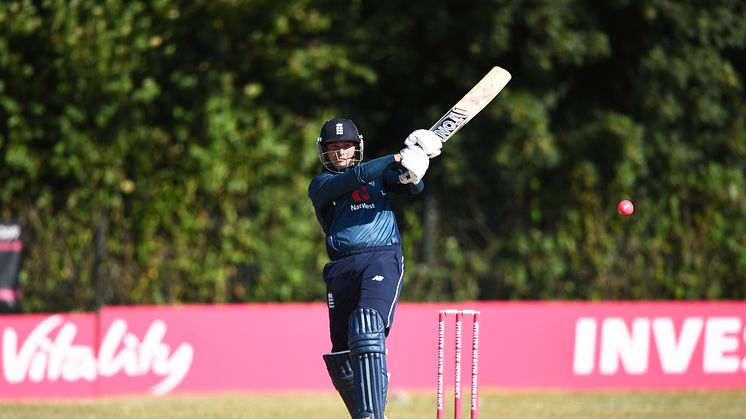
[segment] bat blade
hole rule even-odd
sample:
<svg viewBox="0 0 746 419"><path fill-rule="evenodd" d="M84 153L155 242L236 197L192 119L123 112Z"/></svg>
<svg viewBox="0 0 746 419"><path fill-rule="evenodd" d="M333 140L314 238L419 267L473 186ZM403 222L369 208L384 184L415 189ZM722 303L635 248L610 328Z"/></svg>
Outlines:
<svg viewBox="0 0 746 419"><path fill-rule="evenodd" d="M477 114L495 98L511 79L511 74L506 70L500 67L495 66L460 100L435 124L429 129L440 137L444 143L449 139L472 118Z"/></svg>

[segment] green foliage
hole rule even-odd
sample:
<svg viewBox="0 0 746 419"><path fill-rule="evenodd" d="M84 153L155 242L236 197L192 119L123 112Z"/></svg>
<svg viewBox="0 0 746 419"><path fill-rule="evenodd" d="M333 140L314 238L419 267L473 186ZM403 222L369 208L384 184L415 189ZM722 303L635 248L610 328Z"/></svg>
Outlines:
<svg viewBox="0 0 746 419"><path fill-rule="evenodd" d="M744 83L746 72L746 5L735 0L707 3L667 0L594 2L501 0L465 3L289 1L104 1L17 0L0 3L0 217L23 221L27 254L22 276L27 311L88 310L103 304L322 300L324 292L320 272L326 260L322 235L305 192L308 182L319 166L313 141L323 120L336 114L354 118L365 136L367 157L396 151L409 130L430 125L494 64L508 68L514 76L507 89L447 146L428 172L426 197L396 200L402 223L408 275L403 297L410 300L563 298L568 299L709 299L746 297L746 149ZM638 208L631 218L616 215L616 201L631 198Z"/></svg>

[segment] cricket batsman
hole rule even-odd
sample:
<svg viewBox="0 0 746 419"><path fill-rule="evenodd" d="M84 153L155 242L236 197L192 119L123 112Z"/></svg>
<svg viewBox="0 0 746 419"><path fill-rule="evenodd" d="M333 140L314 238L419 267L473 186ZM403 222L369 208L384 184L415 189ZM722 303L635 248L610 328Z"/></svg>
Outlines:
<svg viewBox="0 0 746 419"><path fill-rule="evenodd" d="M324 266L323 275L326 286L330 333L332 348L323 358L334 386L339 393L353 419L383 419L388 385L386 362L386 338L391 328L404 274L400 234L389 198L390 193L414 195L424 191L422 179L428 168L430 159L440 154L443 141L435 134L427 130L416 130L405 139L405 147L395 154L388 155L363 163L364 140L352 120L337 117L324 123L316 142L323 171L311 180L308 190L318 220L326 236L326 247L330 262Z"/></svg>

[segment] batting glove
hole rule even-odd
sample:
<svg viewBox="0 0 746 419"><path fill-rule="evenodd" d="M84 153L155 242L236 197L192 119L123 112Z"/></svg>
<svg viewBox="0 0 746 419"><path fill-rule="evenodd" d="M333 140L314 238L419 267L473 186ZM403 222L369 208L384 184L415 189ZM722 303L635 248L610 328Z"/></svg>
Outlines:
<svg viewBox="0 0 746 419"><path fill-rule="evenodd" d="M429 166L429 159L425 151L417 146L404 148L400 151L401 159L401 165L408 170L400 176L400 183L419 183L424 176Z"/></svg>
<svg viewBox="0 0 746 419"><path fill-rule="evenodd" d="M442 146L442 139L431 131L423 129L418 129L409 134L409 135L405 140L405 145L408 147L419 146L427 155L431 159L440 155Z"/></svg>

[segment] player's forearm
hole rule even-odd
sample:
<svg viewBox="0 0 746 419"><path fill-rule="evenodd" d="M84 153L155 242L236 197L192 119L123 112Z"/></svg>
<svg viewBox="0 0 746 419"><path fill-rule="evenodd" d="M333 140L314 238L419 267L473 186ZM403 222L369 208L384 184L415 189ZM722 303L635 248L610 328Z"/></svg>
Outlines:
<svg viewBox="0 0 746 419"><path fill-rule="evenodd" d="M389 155L374 159L360 165L350 170L355 173L361 184L366 184L381 177L387 171L394 168L399 163L401 158L397 159L397 155Z"/></svg>
<svg viewBox="0 0 746 419"><path fill-rule="evenodd" d="M382 177L385 172L396 167L397 163L395 154L374 159L359 165L343 173L321 179L318 183L313 183L309 190L309 195L314 203L317 206L333 200L342 195L350 192L359 187Z"/></svg>

